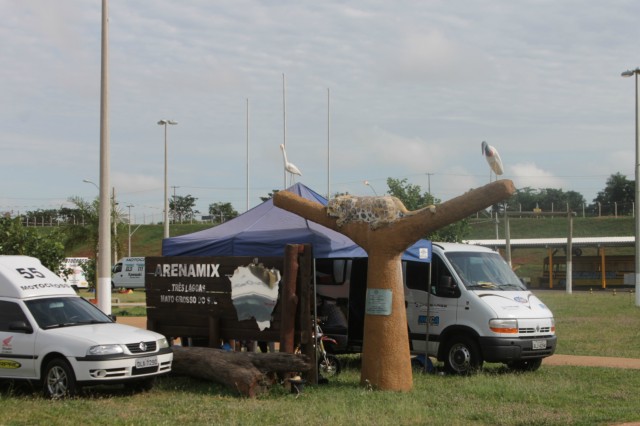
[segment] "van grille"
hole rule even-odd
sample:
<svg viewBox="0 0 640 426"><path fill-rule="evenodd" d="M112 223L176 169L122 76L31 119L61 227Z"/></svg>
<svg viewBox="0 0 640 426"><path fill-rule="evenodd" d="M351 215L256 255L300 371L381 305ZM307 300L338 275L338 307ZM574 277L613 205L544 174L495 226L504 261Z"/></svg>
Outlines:
<svg viewBox="0 0 640 426"><path fill-rule="evenodd" d="M535 328L531 327L526 327L528 328L519 328L518 330L520 334L525 334L544 333L550 333L550 327L541 327L537 332Z"/></svg>
<svg viewBox="0 0 640 426"><path fill-rule="evenodd" d="M156 341L150 341L146 342L142 342L129 344L126 345L129 351L133 354L142 353L155 352L156 350ZM141 348L141 346L146 346L146 349Z"/></svg>

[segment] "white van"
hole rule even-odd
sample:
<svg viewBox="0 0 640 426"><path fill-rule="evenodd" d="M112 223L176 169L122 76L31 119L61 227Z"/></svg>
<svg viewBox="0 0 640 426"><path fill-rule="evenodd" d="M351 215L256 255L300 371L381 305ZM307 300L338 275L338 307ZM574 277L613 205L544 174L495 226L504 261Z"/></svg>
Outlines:
<svg viewBox="0 0 640 426"><path fill-rule="evenodd" d="M138 288L145 289L145 257L127 257L119 260L112 268L112 288L119 288L134 289Z"/></svg>
<svg viewBox="0 0 640 426"><path fill-rule="evenodd" d="M556 347L555 323L552 312L524 286L499 253L479 246L447 243L433 243L431 263L403 262L403 276L410 345L413 354L426 354L444 362L445 370L457 374L467 374L481 368L484 362L504 363L513 370L532 371L540 367L543 358L553 354ZM320 302L318 312L322 316L326 308L341 307L347 319L347 324L325 324L322 331L339 341L338 352L361 352L364 321L367 259L323 260L331 262L330 266L317 261L316 268L321 270L323 281L318 280L317 291L320 298L328 298L332 304ZM327 276L332 276L331 283L327 284Z"/></svg>
<svg viewBox="0 0 640 426"><path fill-rule="evenodd" d="M72 286L75 290L88 288L88 282L86 278L84 268L85 264L89 262L89 257L74 257L72 258L65 258L60 267L60 276L66 283Z"/></svg>
<svg viewBox="0 0 640 426"><path fill-rule="evenodd" d="M88 301L78 296L74 290L57 275L45 268L38 259L25 256L0 256L0 379L24 379L40 383L44 394L49 397L56 398L75 395L83 386L123 383L137 389L150 389L156 376L171 372L173 353L165 337L157 333L117 323Z"/></svg>

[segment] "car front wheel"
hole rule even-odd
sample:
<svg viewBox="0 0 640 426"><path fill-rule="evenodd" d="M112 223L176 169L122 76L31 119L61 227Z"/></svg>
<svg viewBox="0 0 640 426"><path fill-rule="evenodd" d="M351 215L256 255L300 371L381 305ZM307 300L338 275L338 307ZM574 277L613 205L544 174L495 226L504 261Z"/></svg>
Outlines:
<svg viewBox="0 0 640 426"><path fill-rule="evenodd" d="M467 336L453 336L447 343L444 362L446 371L460 375L469 375L481 369L483 362L478 344L471 338Z"/></svg>
<svg viewBox="0 0 640 426"><path fill-rule="evenodd" d="M75 396L78 390L74 373L68 362L60 358L56 358L48 362L43 372L43 392L46 398L56 399Z"/></svg>

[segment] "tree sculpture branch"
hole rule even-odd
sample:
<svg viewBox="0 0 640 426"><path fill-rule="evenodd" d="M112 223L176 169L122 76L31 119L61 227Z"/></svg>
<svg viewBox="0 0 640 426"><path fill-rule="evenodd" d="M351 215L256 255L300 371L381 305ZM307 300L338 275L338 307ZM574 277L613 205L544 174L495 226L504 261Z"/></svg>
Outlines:
<svg viewBox="0 0 640 426"><path fill-rule="evenodd" d="M415 242L418 238L464 218L476 212L488 207L509 197L516 192L512 180L499 180L479 188L471 190L466 193L436 206L435 210L429 207L417 210L397 221L375 230L383 234L390 233L398 236L398 249L402 251ZM307 219L342 233L367 250L372 234L368 223L350 222L340 227L337 223L337 219L328 215L326 207L287 191L279 191L274 196L274 205L299 215Z"/></svg>

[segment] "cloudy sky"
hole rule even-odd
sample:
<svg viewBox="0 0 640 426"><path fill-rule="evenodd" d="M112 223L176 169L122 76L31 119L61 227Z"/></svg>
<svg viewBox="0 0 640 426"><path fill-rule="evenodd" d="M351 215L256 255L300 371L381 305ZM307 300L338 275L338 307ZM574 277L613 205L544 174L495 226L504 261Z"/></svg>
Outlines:
<svg viewBox="0 0 640 426"><path fill-rule="evenodd" d="M498 148L508 177L519 188L556 188L581 192L589 203L604 186L609 175L619 172L634 180L635 132L635 79L620 77L620 72L640 66L640 2L632 0L358 1L303 1L109 0L109 117L111 182L121 206L130 205L136 222L161 221L164 183L164 129L156 123L165 117L180 124L168 127L169 192L198 198L197 209L204 213L214 202L230 202L241 213L259 203L259 197L285 185L280 144L286 141L288 158L304 173L298 180L322 194L344 192L360 195L386 192L386 178L406 179L444 201L489 182L489 169L479 149L483 139ZM0 0L0 144L0 213L53 208L66 204L71 195L91 200L98 192L83 179L99 183L101 27L100 0Z"/></svg>

